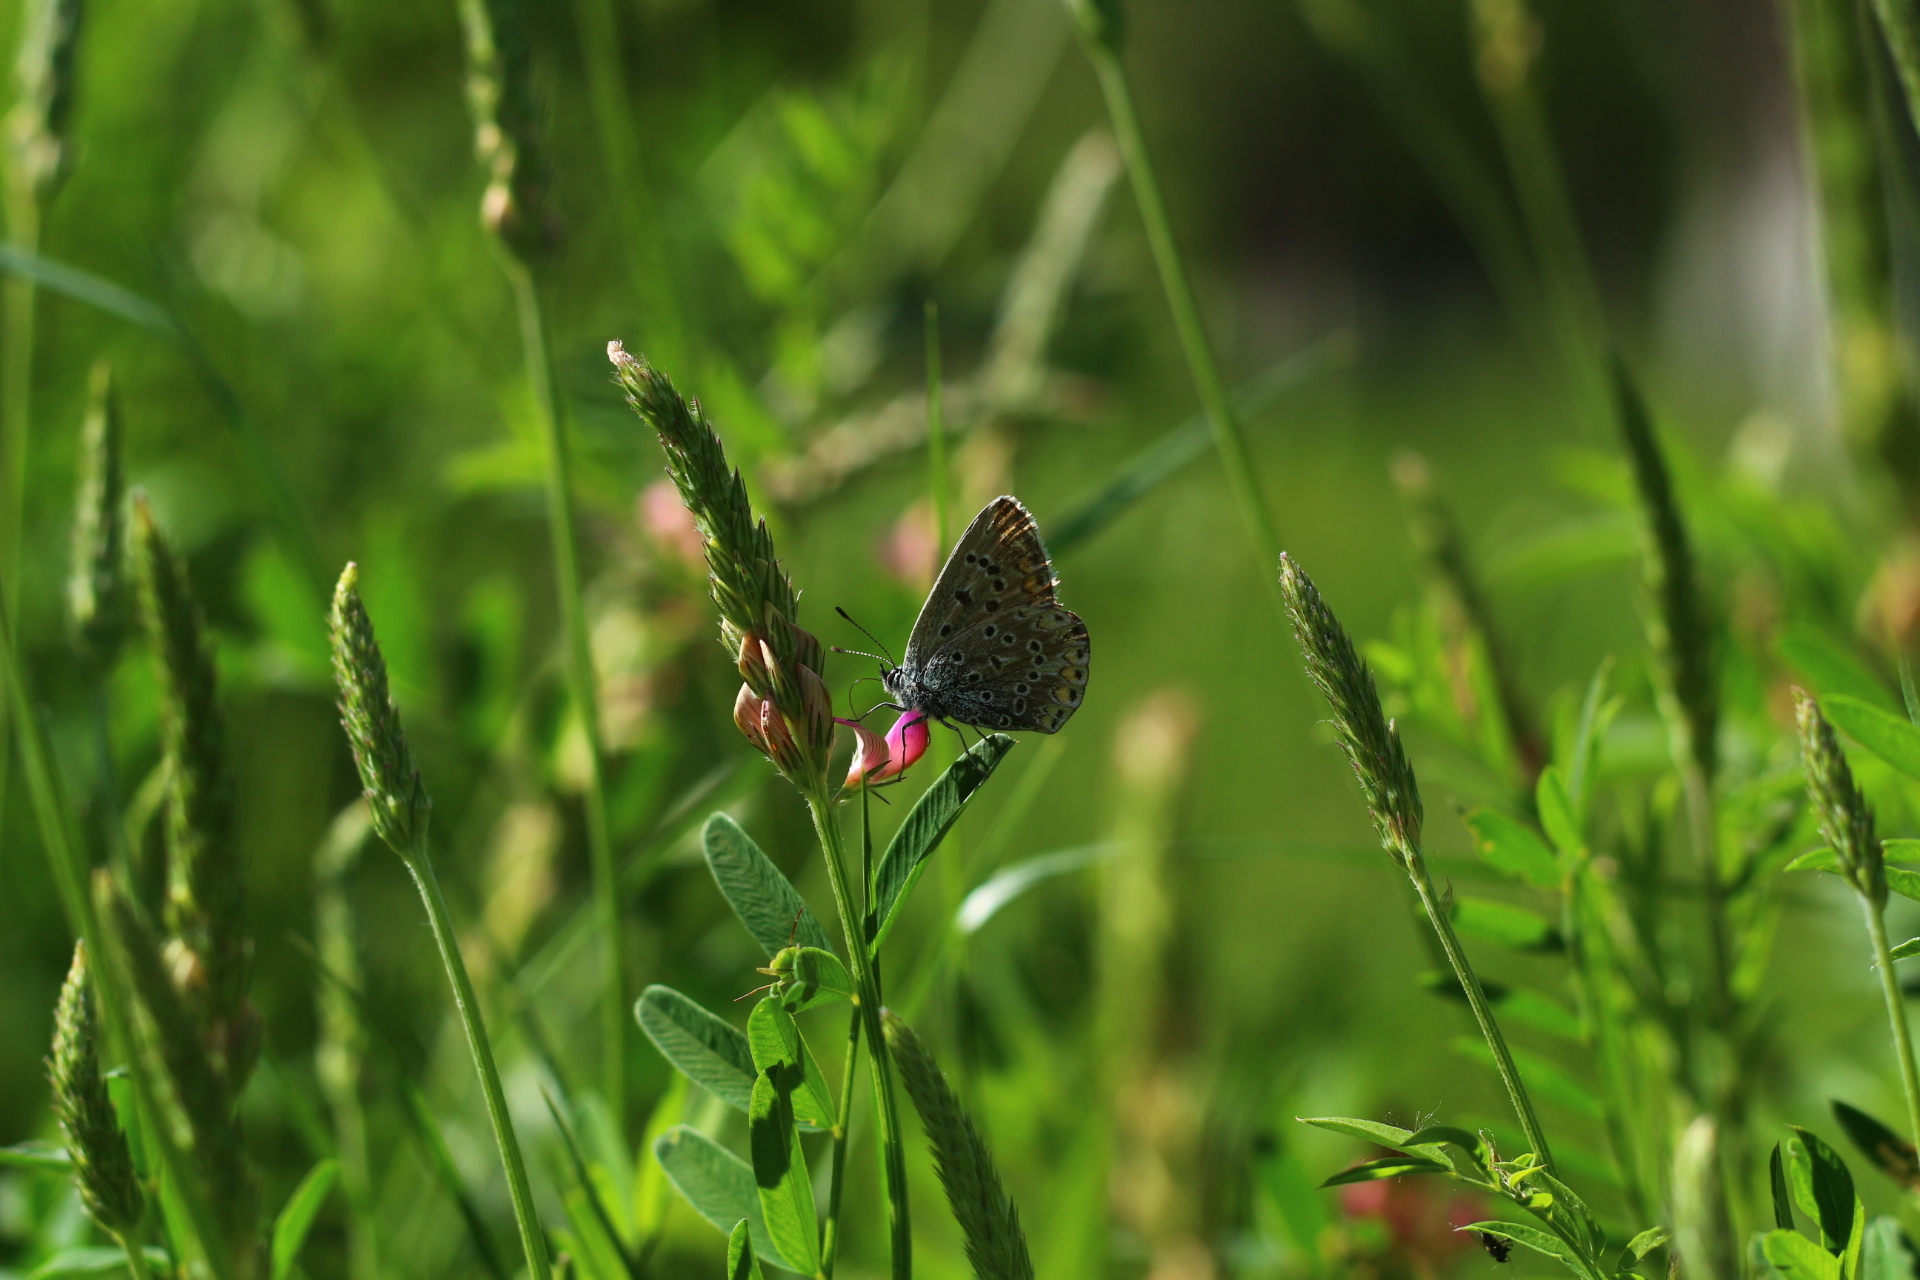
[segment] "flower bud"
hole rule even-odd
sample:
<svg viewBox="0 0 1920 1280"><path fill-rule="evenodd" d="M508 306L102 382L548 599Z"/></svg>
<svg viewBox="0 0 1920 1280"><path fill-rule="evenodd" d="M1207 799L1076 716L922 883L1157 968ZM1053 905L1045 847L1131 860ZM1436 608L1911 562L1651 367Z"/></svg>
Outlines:
<svg viewBox="0 0 1920 1280"><path fill-rule="evenodd" d="M855 730L858 746L847 779L848 787L863 783L872 785L898 777L924 755L930 743L929 721L923 712L909 711L901 715L883 740L859 722L848 720L837 721Z"/></svg>
<svg viewBox="0 0 1920 1280"><path fill-rule="evenodd" d="M824 684L811 668L805 665L796 665L794 669L796 673L805 728L804 736L812 754L823 760L832 750L834 717L832 713L832 699Z"/></svg>

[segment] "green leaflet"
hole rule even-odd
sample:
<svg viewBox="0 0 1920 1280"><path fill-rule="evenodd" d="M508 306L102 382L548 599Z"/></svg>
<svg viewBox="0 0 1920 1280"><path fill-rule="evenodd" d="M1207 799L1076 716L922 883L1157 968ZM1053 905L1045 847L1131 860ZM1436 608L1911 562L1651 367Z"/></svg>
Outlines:
<svg viewBox="0 0 1920 1280"><path fill-rule="evenodd" d="M1842 696L1892 711L1895 703L1883 680L1846 646L1838 642L1820 628L1803 622L1789 624L1777 647L1780 657L1804 676L1819 696L1823 706L1833 697Z"/></svg>
<svg viewBox="0 0 1920 1280"><path fill-rule="evenodd" d="M1469 812L1464 819L1474 834L1476 850L1490 866L1512 877L1523 879L1535 887L1552 887L1560 882L1559 864L1553 850L1531 830L1517 820L1499 811L1482 807Z"/></svg>
<svg viewBox="0 0 1920 1280"><path fill-rule="evenodd" d="M1897 1219L1886 1215L1870 1219L1862 1232L1863 1242L1857 1280L1911 1280L1914 1274L1913 1260L1908 1251Z"/></svg>
<svg viewBox="0 0 1920 1280"><path fill-rule="evenodd" d="M1549 921L1535 912L1510 904L1464 895L1455 898L1453 920L1460 933L1523 952L1557 952L1565 950L1564 940Z"/></svg>
<svg viewBox="0 0 1920 1280"><path fill-rule="evenodd" d="M1668 1243L1672 1234L1669 1228L1662 1226L1655 1226L1642 1231L1633 1237L1625 1246L1622 1264L1623 1268L1631 1263L1643 1260L1648 1253Z"/></svg>
<svg viewBox="0 0 1920 1280"><path fill-rule="evenodd" d="M1891 949L1890 954L1891 958L1896 960L1908 958L1920 954L1920 938L1916 938L1897 945Z"/></svg>
<svg viewBox="0 0 1920 1280"><path fill-rule="evenodd" d="M1548 764L1542 771L1536 785L1536 803L1542 827L1561 853L1570 858L1578 855L1585 848L1585 841L1563 778L1557 766Z"/></svg>
<svg viewBox="0 0 1920 1280"><path fill-rule="evenodd" d="M831 951L831 944L824 929L798 892L745 831L728 814L715 812L702 828L702 848L717 886L746 928L771 958L793 943Z"/></svg>
<svg viewBox="0 0 1920 1280"><path fill-rule="evenodd" d="M752 1167L702 1133L682 1124L670 1129L654 1143L654 1154L669 1179L697 1213L723 1232L730 1233L743 1218L747 1221L756 1255L785 1270L802 1270L787 1263L769 1240Z"/></svg>
<svg viewBox="0 0 1920 1280"><path fill-rule="evenodd" d="M791 1269L810 1275L818 1269L818 1225L811 1182L794 1116L792 1096L803 1084L803 1072L797 1062L775 1063L756 1077L749 1112L749 1143L752 1156L752 1173L770 1242L779 1253L796 1263Z"/></svg>
<svg viewBox="0 0 1920 1280"><path fill-rule="evenodd" d="M1910 1188L1920 1185L1920 1157L1912 1143L1872 1116L1836 1099L1831 1105L1836 1120L1859 1150L1884 1174L1898 1185ZM1913 941L1893 951L1897 959L1906 948L1916 946Z"/></svg>
<svg viewBox="0 0 1920 1280"><path fill-rule="evenodd" d="M1835 694L1823 699L1822 706L1831 721L1862 746L1901 773L1912 779L1920 780L1920 731L1906 717L1851 696Z"/></svg>
<svg viewBox="0 0 1920 1280"><path fill-rule="evenodd" d="M755 1069L748 1039L737 1029L681 993L657 983L648 987L635 1005L635 1015L638 1023L666 1059L695 1083L739 1110L748 1110Z"/></svg>
<svg viewBox="0 0 1920 1280"><path fill-rule="evenodd" d="M1382 1123L1343 1117L1297 1117L1299 1122L1333 1132L1390 1147L1404 1147L1412 1137L1412 1131Z"/></svg>
<svg viewBox="0 0 1920 1280"><path fill-rule="evenodd" d="M271 1280L283 1280L291 1271L318 1212L339 1174L339 1161L329 1158L317 1162L292 1192L274 1223L271 1240Z"/></svg>
<svg viewBox="0 0 1920 1280"><path fill-rule="evenodd" d="M1785 869L1790 871L1815 870L1841 875L1837 854L1830 848L1822 847L1800 855L1787 864ZM1913 900L1920 901L1920 873L1888 864L1884 869L1887 886L1890 891ZM1913 857L1906 847L1896 851L1894 845L1911 846L1917 842L1902 840L1887 840L1882 842L1889 856ZM1896 959L1916 953L1897 950L1894 955Z"/></svg>
<svg viewBox="0 0 1920 1280"><path fill-rule="evenodd" d="M1841 1265L1839 1259L1796 1231L1776 1228L1762 1236L1762 1251L1768 1262L1787 1280L1841 1280Z"/></svg>
<svg viewBox="0 0 1920 1280"><path fill-rule="evenodd" d="M800 1062L803 1075L792 1096L793 1113L799 1122L828 1132L836 1127L836 1108L833 1093L791 1015L776 998L768 997L757 1003L750 1016L747 1035L756 1071L764 1072L783 1062Z"/></svg>
<svg viewBox="0 0 1920 1280"><path fill-rule="evenodd" d="M729 1237L727 1259L727 1280L764 1280L753 1248L748 1220L742 1219L733 1229Z"/></svg>
<svg viewBox="0 0 1920 1280"><path fill-rule="evenodd" d="M12 1167L38 1171L71 1172L72 1160L65 1149L45 1143L31 1142L0 1148L0 1167Z"/></svg>
<svg viewBox="0 0 1920 1280"><path fill-rule="evenodd" d="M875 871L871 899L877 929L868 950L876 956L927 861L964 810L971 797L987 779L1016 742L1005 734L994 734L971 747L924 792L897 831Z"/></svg>
<svg viewBox="0 0 1920 1280"><path fill-rule="evenodd" d="M1461 1230L1476 1231L1520 1244L1564 1263L1581 1276L1590 1274L1580 1257L1568 1244L1546 1231L1525 1224L1500 1221L1484 1221L1471 1224Z"/></svg>
<svg viewBox="0 0 1920 1280"><path fill-rule="evenodd" d="M1366 1162L1333 1175L1319 1184L1323 1189L1356 1183L1414 1174L1448 1174L1452 1172L1448 1166L1436 1161L1414 1156L1393 1156Z"/></svg>
<svg viewBox="0 0 1920 1280"><path fill-rule="evenodd" d="M1796 1136L1786 1144L1788 1181L1798 1206L1818 1222L1824 1246L1835 1255L1846 1251L1853 1228L1855 1197L1852 1179L1843 1161L1823 1139L1796 1125L1792 1130Z"/></svg>

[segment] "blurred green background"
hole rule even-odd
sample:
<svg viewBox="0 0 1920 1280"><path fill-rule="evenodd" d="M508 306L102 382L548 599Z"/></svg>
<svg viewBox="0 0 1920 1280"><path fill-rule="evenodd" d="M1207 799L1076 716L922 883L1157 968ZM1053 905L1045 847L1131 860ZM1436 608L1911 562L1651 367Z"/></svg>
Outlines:
<svg viewBox="0 0 1920 1280"><path fill-rule="evenodd" d="M33 677L90 823L110 793L134 802L158 755L150 658L133 645L111 677L112 760L95 749L96 683L69 648L62 609L77 439L91 363L110 359L124 396L128 471L183 549L220 648L267 1040L245 1113L270 1205L311 1165L318 1129L314 856L329 822L358 792L325 672L324 583L355 559L435 804L438 861L492 1009L544 1195L563 1168L527 1044L527 1011L578 1084L598 1062L591 947L564 948L586 900L578 728L566 716L534 411L509 287L485 230L453 0L94 0L80 55L73 172L40 227L39 250L162 307L168 333L51 287L39 291L19 622ZM528 7L557 242L547 303L554 361L579 455L580 522L612 770L632 987L667 982L720 1009L756 983L757 954L715 892L683 820L725 804L816 901L826 901L802 808L729 725L735 678L678 531L654 440L620 403L603 350L619 338L703 400L771 524L816 635L864 648L837 604L898 650L931 574L924 431L924 303L938 303L959 522L997 492L1017 493L1049 529L1197 405L1091 75L1055 0L585 0ZM1063 600L1087 620L1096 655L1089 699L1058 740L1025 739L924 882L891 973L995 1143L1046 1276L1273 1274L1287 1259L1261 1186L1281 1148L1324 1173L1351 1145L1292 1131L1296 1113L1484 1120L1499 1110L1492 1078L1449 1048L1463 1021L1415 980L1431 963L1275 614L1213 456L1205 453L1058 558ZM1276 0L1136 0L1126 50L1181 240L1232 383L1293 358L1298 375L1247 427L1284 539L1359 637L1388 636L1421 581L1389 463L1419 450L1485 570L1526 697L1541 708L1614 653L1627 688L1645 686L1637 547L1608 421L1566 386L1547 338L1516 311L1363 60L1328 42L1347 7ZM1695 476L1735 475L1856 536L1894 504L1873 452L1848 445L1835 402L1834 327L1783 13L1739 0L1546 0L1533 76L1606 306ZM505 1239L505 1200L430 943L398 861L372 847L345 877L377 1039L364 1081L393 1275L473 1274L461 1225L397 1117L396 1070L420 1080ZM41 1061L69 941L15 768L0 828L0 1143L48 1135ZM1869 976L1834 958L1832 911L1782 923L1776 997L1797 1028L1776 1101L1811 1112L1830 1088L1892 1111ZM1500 155L1460 5L1373 0L1364 10L1398 49L1417 121L1442 119L1491 172ZM1036 884L928 970L947 917L1000 864L1093 845L1085 866ZM1415 736L1434 853L1472 874L1457 811L1490 790L1439 742ZM676 1203L654 1264L662 1274L713 1274L719 1238ZM930 1176L915 1184L925 1275L965 1274ZM0 1261L48 1227L24 1180L0 1172ZM1385 1272L1495 1265L1439 1246L1376 1251ZM1143 1066L1117 1084L1102 1025L1133 1019ZM345 1275L337 1204L322 1217L308 1271ZM1132 883L1098 860L1117 836L1161 850ZM856 1217L846 1274L878 1274L882 1229ZM670 1072L631 1028L640 1116ZM607 54L628 105L610 128L589 72ZM1149 947L1146 986L1119 984L1102 954ZM874 664L842 656L828 670L838 698ZM1040 769L1025 810L997 822L1026 770ZM884 835L924 778L875 808ZM852 1194L874 1203L875 1172L857 1156Z"/></svg>

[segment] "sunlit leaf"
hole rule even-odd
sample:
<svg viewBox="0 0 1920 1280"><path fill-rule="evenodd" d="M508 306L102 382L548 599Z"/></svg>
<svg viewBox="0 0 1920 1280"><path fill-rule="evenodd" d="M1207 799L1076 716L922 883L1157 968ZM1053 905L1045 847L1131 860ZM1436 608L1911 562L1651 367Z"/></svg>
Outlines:
<svg viewBox="0 0 1920 1280"><path fill-rule="evenodd" d="M747 929L770 957L792 944L832 950L827 933L799 893L746 832L728 814L715 812L702 828L702 847L709 867L719 889Z"/></svg>
<svg viewBox="0 0 1920 1280"><path fill-rule="evenodd" d="M638 1023L666 1059L692 1081L729 1104L743 1111L748 1108L756 1070L747 1036L681 993L658 984L648 987L634 1007Z"/></svg>
<svg viewBox="0 0 1920 1280"><path fill-rule="evenodd" d="M803 1073L797 1062L776 1063L756 1077L749 1112L749 1141L752 1154L752 1171L769 1238L776 1251L798 1265L791 1268L809 1276L817 1270L818 1225L811 1182L792 1108L792 1095L803 1083Z"/></svg>
<svg viewBox="0 0 1920 1280"><path fill-rule="evenodd" d="M1465 820L1474 833L1476 849L1487 863L1507 875L1525 880L1533 886L1543 888L1557 885L1560 880L1560 868L1553 850L1531 830L1517 820L1496 810L1480 807L1467 814Z"/></svg>
<svg viewBox="0 0 1920 1280"><path fill-rule="evenodd" d="M339 1174L339 1161L329 1158L317 1162L297 1186L274 1221L271 1239L271 1274L274 1280L283 1280L292 1270L316 1216Z"/></svg>
<svg viewBox="0 0 1920 1280"><path fill-rule="evenodd" d="M1850 737L1896 770L1910 778L1920 780L1920 731L1905 716L1850 696L1833 695L1822 699L1822 706L1829 719Z"/></svg>
<svg viewBox="0 0 1920 1280"><path fill-rule="evenodd" d="M1412 1131L1383 1123L1344 1117L1296 1117L1301 1123L1390 1147L1403 1147L1412 1136Z"/></svg>
<svg viewBox="0 0 1920 1280"><path fill-rule="evenodd" d="M1460 894L1454 901L1454 924L1460 933L1519 951L1554 952L1564 950L1564 940L1552 923L1537 913L1514 905Z"/></svg>
<svg viewBox="0 0 1920 1280"><path fill-rule="evenodd" d="M727 1257L727 1280L762 1280L762 1273L753 1249L748 1220L743 1219L734 1228L729 1237Z"/></svg>
<svg viewBox="0 0 1920 1280"><path fill-rule="evenodd" d="M1762 1236L1762 1251L1767 1261L1787 1280L1841 1280L1840 1259L1794 1230L1776 1229Z"/></svg>
<svg viewBox="0 0 1920 1280"><path fill-rule="evenodd" d="M756 1069L763 1072L780 1063L801 1063L802 1077L792 1093L792 1107L798 1123L829 1131L836 1126L834 1096L821 1070L808 1049L794 1019L778 1001L770 997L758 1002L749 1018L748 1037Z"/></svg>
<svg viewBox="0 0 1920 1280"><path fill-rule="evenodd" d="M1333 1175L1320 1184L1323 1189L1345 1185L1408 1175L1427 1174L1447 1174L1451 1172L1448 1166L1437 1161L1414 1156L1393 1156L1366 1162Z"/></svg>
<svg viewBox="0 0 1920 1280"><path fill-rule="evenodd" d="M752 1166L690 1126L679 1125L670 1129L654 1143L654 1154L670 1180L696 1212L726 1235L743 1219L748 1222L756 1254L776 1266L795 1271L803 1270L787 1263L768 1237Z"/></svg>

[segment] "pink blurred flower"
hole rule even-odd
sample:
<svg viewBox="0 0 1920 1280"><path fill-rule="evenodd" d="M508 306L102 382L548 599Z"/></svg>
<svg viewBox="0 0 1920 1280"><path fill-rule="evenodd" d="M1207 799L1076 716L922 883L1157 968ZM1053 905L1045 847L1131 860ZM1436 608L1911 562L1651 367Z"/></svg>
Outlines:
<svg viewBox="0 0 1920 1280"><path fill-rule="evenodd" d="M933 582L942 549L937 543L931 504L923 498L910 505L883 537L877 549L877 557L882 568L891 576L912 590L924 593Z"/></svg>
<svg viewBox="0 0 1920 1280"><path fill-rule="evenodd" d="M870 785L896 778L925 754L931 738L927 718L923 713L910 711L902 714L884 738L858 721L841 719L837 722L854 730L858 744L845 783L850 788L863 783Z"/></svg>
<svg viewBox="0 0 1920 1280"><path fill-rule="evenodd" d="M639 523L657 546L692 569L701 572L705 571L705 552L704 543L693 516L684 505L672 480L661 479L645 487L639 495L636 504Z"/></svg>

